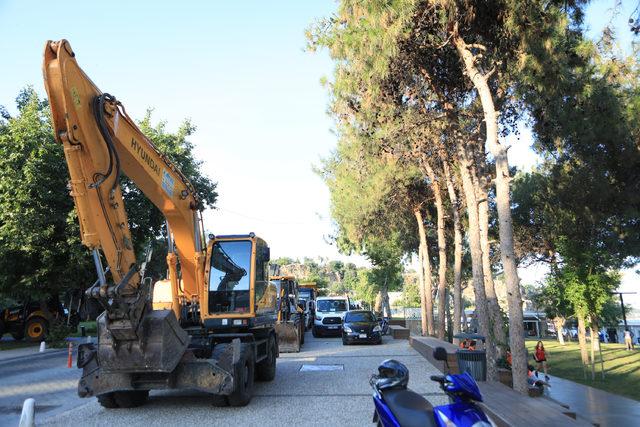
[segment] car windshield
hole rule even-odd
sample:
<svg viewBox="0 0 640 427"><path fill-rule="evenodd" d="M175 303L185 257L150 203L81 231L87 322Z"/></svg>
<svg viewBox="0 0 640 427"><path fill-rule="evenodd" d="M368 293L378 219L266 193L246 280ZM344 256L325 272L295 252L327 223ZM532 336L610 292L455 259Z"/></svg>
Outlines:
<svg viewBox="0 0 640 427"><path fill-rule="evenodd" d="M338 300L321 300L317 301L317 311L324 312L341 312L347 310L347 301L342 299Z"/></svg>
<svg viewBox="0 0 640 427"><path fill-rule="evenodd" d="M354 322L375 322L375 318L371 312L349 312L345 317L345 323Z"/></svg>

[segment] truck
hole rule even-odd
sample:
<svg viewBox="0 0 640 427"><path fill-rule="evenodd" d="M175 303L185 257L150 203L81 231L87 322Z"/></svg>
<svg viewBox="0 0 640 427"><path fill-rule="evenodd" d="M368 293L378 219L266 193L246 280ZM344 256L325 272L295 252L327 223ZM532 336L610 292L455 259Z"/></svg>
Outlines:
<svg viewBox="0 0 640 427"><path fill-rule="evenodd" d="M305 316L304 309L300 306L298 288L298 283L294 276L274 276L269 278L276 288L278 297L277 301L278 309L278 314L276 326L276 332L278 340L278 344L280 352L299 352L301 347L304 343L305 321Z"/></svg>
<svg viewBox="0 0 640 427"><path fill-rule="evenodd" d="M326 296L326 297L317 297L315 306L316 310L312 330L313 337L318 337L326 335L342 335L342 325L344 317L350 306L348 297L344 296Z"/></svg>
<svg viewBox="0 0 640 427"><path fill-rule="evenodd" d="M269 245L253 233L229 235L205 234L201 212L203 208L194 186L178 167L143 134L115 96L101 92L79 66L76 55L67 40L47 41L44 52L43 75L49 102L55 138L62 145L70 178L68 186L77 214L82 242L92 254L99 280L86 290L86 295L97 301L104 310L97 320L98 344L84 343L78 347L77 366L83 371L77 387L80 398L94 396L106 408L126 408L143 405L151 389L195 389L216 396L211 400L218 405L245 406L251 401L255 380L272 381L276 374L276 359L279 353L275 329L277 296L274 285L268 281ZM127 176L165 217L167 242L167 278L154 283L145 274L146 261L136 257L123 196L121 176Z"/></svg>

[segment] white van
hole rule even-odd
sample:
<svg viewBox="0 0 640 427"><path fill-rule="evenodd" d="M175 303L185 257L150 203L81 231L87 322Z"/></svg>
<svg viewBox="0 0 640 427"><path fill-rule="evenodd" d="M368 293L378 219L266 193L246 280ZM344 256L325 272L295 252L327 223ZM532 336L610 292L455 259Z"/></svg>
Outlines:
<svg viewBox="0 0 640 427"><path fill-rule="evenodd" d="M328 297L317 297L315 304L315 314L312 332L314 337L331 334L332 335L342 335L342 322L345 314L349 309L349 298L342 296L330 296Z"/></svg>

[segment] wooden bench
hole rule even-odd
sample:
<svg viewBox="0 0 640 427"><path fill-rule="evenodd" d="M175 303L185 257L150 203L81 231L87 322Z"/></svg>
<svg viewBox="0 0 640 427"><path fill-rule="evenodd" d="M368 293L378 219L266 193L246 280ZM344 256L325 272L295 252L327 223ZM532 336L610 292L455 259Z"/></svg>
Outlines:
<svg viewBox="0 0 640 427"><path fill-rule="evenodd" d="M394 339L409 339L410 334L409 333L409 329L401 326L395 325L389 325L389 330L390 334L393 338Z"/></svg>
<svg viewBox="0 0 640 427"><path fill-rule="evenodd" d="M484 402L480 403L483 409L491 418L498 427L540 425L547 427L559 426L591 426L591 424L580 419L575 419L575 412L568 411L565 406L549 399L541 398L532 398L516 392L503 384L496 382L480 382L478 383Z"/></svg>
<svg viewBox="0 0 640 427"><path fill-rule="evenodd" d="M410 338L410 345L432 364L442 372L447 372L455 374L461 373L459 371L456 352L459 348L455 345L432 337L412 336ZM443 347L447 352L447 360L449 367L448 372L444 363L433 358L433 350L438 347Z"/></svg>

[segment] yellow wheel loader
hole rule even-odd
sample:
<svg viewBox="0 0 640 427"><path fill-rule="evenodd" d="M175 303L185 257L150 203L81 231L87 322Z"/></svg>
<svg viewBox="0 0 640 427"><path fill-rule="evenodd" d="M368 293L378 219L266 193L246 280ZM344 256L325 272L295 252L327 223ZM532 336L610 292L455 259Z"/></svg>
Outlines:
<svg viewBox="0 0 640 427"><path fill-rule="evenodd" d="M70 177L69 188L77 211L82 241L92 252L99 280L85 292L105 309L97 319L98 345L86 344L79 346L78 365L83 371L78 387L80 397L96 396L106 408L137 406L145 402L150 390L179 388L194 389L217 395L216 402L236 406L246 405L252 398L254 379L269 381L274 378L279 351L275 331L277 293L268 279L269 248L266 242L253 234L204 237L200 202L193 186L170 159L157 149L129 117L120 101L110 94L102 93L78 65L74 51L66 40L46 42L43 70L56 139L63 147ZM165 216L168 236L168 279L153 283L144 274L144 262L136 259L119 178L126 175Z"/></svg>
<svg viewBox="0 0 640 427"><path fill-rule="evenodd" d="M279 348L281 352L299 352L301 347L304 343L305 321L305 314L303 309L299 303L298 283L293 276L273 276L270 281L275 284L278 297L278 310L276 328L276 332L278 340Z"/></svg>

